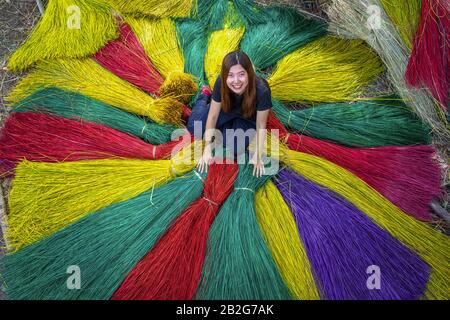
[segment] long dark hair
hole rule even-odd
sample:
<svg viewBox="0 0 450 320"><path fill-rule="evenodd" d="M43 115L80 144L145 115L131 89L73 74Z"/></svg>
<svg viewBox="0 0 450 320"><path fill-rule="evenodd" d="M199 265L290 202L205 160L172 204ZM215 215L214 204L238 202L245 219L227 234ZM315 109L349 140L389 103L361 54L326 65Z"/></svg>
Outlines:
<svg viewBox="0 0 450 320"><path fill-rule="evenodd" d="M221 106L225 112L230 112L232 108L231 101L231 94L232 92L229 88L226 82L230 68L238 64L242 66L247 71L248 77L248 84L243 94L242 109L242 116L245 118L250 118L256 111L256 75L251 60L244 52L238 50L229 53L223 58L221 73Z"/></svg>

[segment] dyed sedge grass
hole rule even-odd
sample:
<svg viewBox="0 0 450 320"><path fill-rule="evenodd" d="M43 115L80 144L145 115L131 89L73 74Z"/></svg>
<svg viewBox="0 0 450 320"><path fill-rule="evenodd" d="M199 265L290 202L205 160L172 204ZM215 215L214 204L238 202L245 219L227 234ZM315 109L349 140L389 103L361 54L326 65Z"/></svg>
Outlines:
<svg viewBox="0 0 450 320"><path fill-rule="evenodd" d="M348 171L324 159L311 155L290 150L280 144L281 160L289 167L311 181L330 189L341 195L370 217L376 224L387 231L419 255L432 269L425 294L428 299L450 299L450 254L448 248L450 244L450 238L433 229L429 225L418 221L401 210L360 179Z"/></svg>
<svg viewBox="0 0 450 320"><path fill-rule="evenodd" d="M272 181L268 181L265 185L258 190L255 195L255 210L258 221L271 253L284 280L290 291L293 298L301 300L316 300L320 298L311 267L303 245L298 233L292 214L289 208L276 187Z"/></svg>
<svg viewBox="0 0 450 320"><path fill-rule="evenodd" d="M375 6L382 8L381 3L377 0L334 0L332 4L326 9L330 22L329 30L342 36L357 38L364 40L374 49L385 64L389 79L397 92L407 104L432 131L440 139L444 141L450 139L450 134L449 125L444 113L439 107L430 94L424 90L420 90L408 87L405 81L405 74L409 57L408 49L404 44L396 28L387 16L384 10L380 10L380 17L383 24L381 28L366 28L366 22L370 15L370 7Z"/></svg>
<svg viewBox="0 0 450 320"><path fill-rule="evenodd" d="M253 165L240 165L238 177L235 182L234 190L222 206L210 230L208 249L202 273L202 278L195 299L235 299L242 300L255 299L259 300L272 299L291 299L290 292L278 270L275 261L268 248L256 217L254 203L254 193L268 181L269 174L258 178L252 175Z"/></svg>
<svg viewBox="0 0 450 320"><path fill-rule="evenodd" d="M72 119L81 121L94 122L138 137L151 144L159 145L171 141L171 133L178 128L165 124L161 125L156 123L145 117L140 117L136 115L111 106L100 101L75 92L63 90L56 87L50 87L50 88L39 90L12 106L12 112L32 112L57 115L68 119Z"/></svg>
<svg viewBox="0 0 450 320"><path fill-rule="evenodd" d="M204 65L204 58L206 53L207 43L207 34L205 29L200 20L188 19L178 19L175 21L177 34L184 57L184 71L195 76L198 82L205 82Z"/></svg>
<svg viewBox="0 0 450 320"><path fill-rule="evenodd" d="M245 31L243 27L235 29L225 27L225 28L214 32L209 36L207 49L205 57L205 71L206 77L210 87L213 87L215 82L217 78L220 74L223 58L230 52L238 49L240 41Z"/></svg>
<svg viewBox="0 0 450 320"><path fill-rule="evenodd" d="M39 240L93 212L101 209L119 201L127 200L153 187L159 186L192 169L196 163L192 158L198 153L193 150L201 145L197 142L181 150L171 160L136 160L114 159L53 163L23 161L16 167L16 174L10 194L9 203L10 210L7 237L12 250L18 250L23 247Z"/></svg>
<svg viewBox="0 0 450 320"><path fill-rule="evenodd" d="M210 227L222 204L231 192L238 168L237 164L219 164L213 163L209 168L204 185L203 196L191 204L177 219L155 246L136 266L127 276L111 299L126 300L134 299L143 300L187 300L193 299L199 282L203 265L208 237Z"/></svg>
<svg viewBox="0 0 450 320"><path fill-rule="evenodd" d="M83 59L81 60L60 60L40 63L34 72L23 78L13 90L8 98L8 102L13 103L17 103L36 91L40 89L51 87L58 87L65 90L77 92L88 96L129 112L147 116L157 123L162 124L172 124L176 126L181 126L182 122L182 104L171 98L154 99L143 91L108 71L91 59Z"/></svg>
<svg viewBox="0 0 450 320"><path fill-rule="evenodd" d="M172 17L170 18L186 17L197 11L197 0L170 0L166 1L152 0L103 0L108 3L121 14L131 14L139 16L144 15L154 17L163 18Z"/></svg>
<svg viewBox="0 0 450 320"><path fill-rule="evenodd" d="M4 259L6 272L3 274L7 285L7 294L10 299L69 300L77 299L86 300L101 300L109 299L135 265L148 253L177 217L194 201L201 196L205 174L196 174L192 171L158 188L150 188L138 196L123 202L116 203L89 215L51 235L16 252L8 254ZM82 271L82 285L80 290L67 290L67 270L69 265L78 265Z"/></svg>
<svg viewBox="0 0 450 320"><path fill-rule="evenodd" d="M380 0L381 5L382 3L383 8L396 27L400 34L406 46L411 50L413 45L413 40L417 30L420 18L420 14L422 2L421 0L410 0L406 1L402 0Z"/></svg>
<svg viewBox="0 0 450 320"><path fill-rule="evenodd" d="M131 27L138 38L149 58L163 76L165 80L159 92L161 96L172 97L186 104L196 92L198 88L195 78L190 74L184 73L184 59L179 41L177 36L175 23L169 18L156 19L144 18L136 18L129 16L125 16L124 19Z"/></svg>
<svg viewBox="0 0 450 320"><path fill-rule="evenodd" d="M123 22L120 26L120 35L119 39L110 42L95 54L94 58L102 66L123 79L131 83L149 93L156 94L163 83L164 80L145 53L137 38L132 31L129 25Z"/></svg>
<svg viewBox="0 0 450 320"><path fill-rule="evenodd" d="M430 130L399 98L393 96L376 98L348 103L340 103L318 104L311 107L296 109L290 109L284 106L280 101L273 99L273 110L277 117L284 126L302 134L316 138L335 142L344 146L355 147L402 146L420 144L427 144L431 143Z"/></svg>
<svg viewBox="0 0 450 320"><path fill-rule="evenodd" d="M240 45L241 50L248 54L253 63L258 70L262 70L272 66L283 57L301 47L325 35L327 31L327 24L306 18L293 8L279 7L270 7L265 10L268 16L263 23L258 24L247 27L246 31Z"/></svg>
<svg viewBox="0 0 450 320"><path fill-rule="evenodd" d="M268 79L272 94L275 99L292 102L339 102L353 100L363 93L364 87L383 71L383 65L375 53L361 40L350 40L335 38L331 36L326 36L308 44L287 55L277 62L275 68Z"/></svg>
<svg viewBox="0 0 450 320"><path fill-rule="evenodd" d="M191 140L186 136L157 146L146 143L140 139L102 125L88 122L81 122L57 116L27 112L22 113L13 113L6 119L0 139L0 155L2 160L0 164L0 172L13 175L15 165L23 159L31 161L54 162L120 158L158 160L169 158L174 149Z"/></svg>
<svg viewBox="0 0 450 320"><path fill-rule="evenodd" d="M405 76L407 84L419 89L423 86L427 87L431 94L439 103L442 110L448 114L447 110L450 99L450 60L449 56L450 44L450 9L447 4L440 0L423 0L420 22L417 33L407 67Z"/></svg>
<svg viewBox="0 0 450 320"><path fill-rule="evenodd" d="M118 37L117 27L115 18L111 12L111 8L102 1L98 0L49 0L44 15L33 30L25 42L13 53L8 62L8 69L12 71L24 71L39 61L46 60L51 60L61 58L83 58L94 54L110 41Z"/></svg>

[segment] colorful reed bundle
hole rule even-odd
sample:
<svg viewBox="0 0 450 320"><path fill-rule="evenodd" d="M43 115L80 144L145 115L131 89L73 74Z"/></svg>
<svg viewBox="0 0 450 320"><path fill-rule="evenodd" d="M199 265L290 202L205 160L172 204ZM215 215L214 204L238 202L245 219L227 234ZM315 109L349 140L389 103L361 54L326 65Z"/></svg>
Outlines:
<svg viewBox="0 0 450 320"><path fill-rule="evenodd" d="M417 28L419 24L422 0L410 0L406 1L402 0L380 0L380 4L381 3L386 13L395 25L403 40L403 41L408 48L411 49L413 45L414 36L415 36Z"/></svg>
<svg viewBox="0 0 450 320"><path fill-rule="evenodd" d="M375 22L371 22L369 29L365 23L371 20L372 9L375 5L379 9L383 8L378 0L333 0L333 4L327 7L327 15L331 19L330 26L330 30L341 35L345 33L351 36L365 40L378 54L386 66L389 78L395 88L402 98L412 109L431 129L436 134L443 140L450 138L450 132L446 127L446 121L442 115L442 111L437 108L432 98L426 91L406 87L405 76L408 60L408 49L403 45L399 34L395 27L390 21L383 10L380 10L380 25Z"/></svg>
<svg viewBox="0 0 450 320"><path fill-rule="evenodd" d="M246 27L254 25L261 24L265 23L270 17L268 10L258 5L257 1L251 0L232 0L233 6L239 19L243 22Z"/></svg>
<svg viewBox="0 0 450 320"><path fill-rule="evenodd" d="M213 87L216 80L220 73L221 68L223 59L227 53L238 49L240 41L245 31L244 27L236 28L230 28L225 25L224 29L218 30L213 32L210 36L208 40L208 44L206 53L205 58L205 72L207 80L210 86Z"/></svg>
<svg viewBox="0 0 450 320"><path fill-rule="evenodd" d="M134 33L138 38L146 53L161 74L166 79L159 91L160 97L171 97L187 104L198 89L194 77L190 74L184 73L184 58L182 54L177 36L175 22L168 18L159 19L141 18L136 18L126 15L125 20L131 27Z"/></svg>
<svg viewBox="0 0 450 320"><path fill-rule="evenodd" d="M311 181L327 188L341 195L367 215L380 227L388 232L416 253L432 268L425 295L428 299L448 299L450 290L450 254L448 248L450 244L450 238L427 225L406 214L377 192L363 181L348 171L324 159L315 156L286 149L282 144L280 144L281 158L290 168Z"/></svg>
<svg viewBox="0 0 450 320"><path fill-rule="evenodd" d="M292 150L309 153L326 159L350 171L387 198L404 211L417 219L431 222L430 205L434 198L438 197L441 191L440 186L441 177L439 164L433 159L436 150L431 146L416 146L364 148L348 148L301 135L291 134L287 139L287 143Z"/></svg>
<svg viewBox="0 0 450 320"><path fill-rule="evenodd" d="M154 99L150 96L141 90L103 68L92 59L72 60L61 60L40 63L34 72L22 79L12 92L8 99L9 102L14 103L18 102L37 90L50 87L58 87L66 90L78 92L93 98L122 109L126 111L149 117L157 123L162 124L166 124L181 125L182 104L171 98Z"/></svg>
<svg viewBox="0 0 450 320"><path fill-rule="evenodd" d="M258 178L252 175L253 165L240 165L240 169L234 190L224 203L210 230L207 253L203 269L202 278L196 297L198 299L291 299L290 293L283 280L270 253L256 218L254 202L254 193L267 182L268 175Z"/></svg>
<svg viewBox="0 0 450 320"><path fill-rule="evenodd" d="M417 87L423 85L427 87L435 99L439 102L442 109L447 112L447 108L450 101L449 96L450 86L450 9L447 3L447 9L443 0L423 0L420 22L416 36L414 40L414 44L406 71L406 80L409 85Z"/></svg>
<svg viewBox="0 0 450 320"><path fill-rule="evenodd" d="M150 188L159 186L192 169L196 162L191 158L198 153L192 150L200 145L198 141L193 144L181 150L171 160L126 160L122 159L90 160L72 162L50 163L23 161L16 167L16 173L9 199L10 213L8 217L8 232L7 237L13 250L17 250L24 246L39 240L76 221L92 212L106 207L114 203L132 198Z"/></svg>
<svg viewBox="0 0 450 320"><path fill-rule="evenodd" d="M95 60L102 66L123 79L150 93L157 93L164 80L149 59L137 38L133 33L129 25L124 23L120 25L120 35L119 39L110 42L95 54Z"/></svg>
<svg viewBox="0 0 450 320"><path fill-rule="evenodd" d="M150 252L137 264L114 294L112 299L122 300L137 299L156 300L193 299L199 282L203 265L207 240L210 227L222 204L231 192L238 168L236 164L213 164L210 167L204 186L203 196L191 204L178 218Z"/></svg>
<svg viewBox="0 0 450 320"><path fill-rule="evenodd" d="M416 146L361 148L349 148L333 144L328 142L297 134L290 134L274 116L270 114L267 127L271 130L278 129L279 137L293 150L311 154L329 160L350 171L391 201L404 211L417 219L431 222L430 205L434 198L440 194L440 168L434 159L435 151L432 146Z"/></svg>
<svg viewBox="0 0 450 320"><path fill-rule="evenodd" d="M2 130L0 141L0 172L4 173L14 169L10 167L11 163L16 164L21 160L25 159L32 161L52 162L120 158L149 159L153 160L169 158L176 147L181 147L183 142L193 139L183 138L157 146L146 143L140 139L99 124L70 120L62 117L28 112L22 113L13 113L8 117ZM8 165L5 168L5 160Z"/></svg>
<svg viewBox="0 0 450 320"><path fill-rule="evenodd" d="M23 45L17 49L8 61L8 69L15 71L23 71L39 61L48 59L67 58L79 58L86 57L95 53L109 41L118 37L116 22L110 7L100 0L49 0L45 13Z"/></svg>
<svg viewBox="0 0 450 320"><path fill-rule="evenodd" d="M363 93L363 88L379 74L384 70L381 62L373 51L360 40L348 40L325 36L296 50L279 60L268 80L273 97L282 101L303 102L335 102L353 100Z"/></svg>
<svg viewBox="0 0 450 320"><path fill-rule="evenodd" d="M127 14L144 15L161 18L170 17L185 17L190 15L191 11L196 13L197 0L170 0L166 1L152 0L103 0L108 3L121 14Z"/></svg>
<svg viewBox="0 0 450 320"><path fill-rule="evenodd" d="M271 253L284 280L290 291L291 295L294 299L307 300L314 300L319 299L318 289L316 285L310 263L306 254L304 246L301 241L291 212L289 208L278 190L272 182L268 181L265 185L258 190L255 195L255 209L258 221Z"/></svg>
<svg viewBox="0 0 450 320"><path fill-rule="evenodd" d="M141 117L136 115L111 106L102 102L71 91L67 91L54 87L49 88L37 91L14 105L12 111L15 112L30 112L50 114L81 121L94 122L141 138L149 143L157 145L171 141L171 134L177 128L168 124L161 125L154 122L147 118Z"/></svg>
<svg viewBox="0 0 450 320"><path fill-rule="evenodd" d="M322 298L343 300L356 299L360 300L375 299L391 300L396 299L419 299L424 293L430 270L430 267L408 248L395 238L372 222L365 214L349 203L325 188L318 187L309 181L294 173L287 170L283 170L278 174L277 185L286 202L292 210L300 235L313 270L317 285L320 291ZM369 276L367 270L375 266L381 273L380 288L374 290L369 287Z"/></svg>
<svg viewBox="0 0 450 320"><path fill-rule="evenodd" d="M226 17L229 10L230 4L229 0L203 0L198 2L198 18L201 23L205 29L209 32L219 30L223 28L224 21Z"/></svg>
<svg viewBox="0 0 450 320"><path fill-rule="evenodd" d="M326 34L326 24L305 18L292 8L276 7L270 7L265 10L270 17L264 23L253 26L247 28L240 45L241 50L248 54L256 68L260 69L265 69L273 65L283 57L302 46Z"/></svg>
<svg viewBox="0 0 450 320"><path fill-rule="evenodd" d="M177 34L184 57L184 71L193 75L197 78L199 82L205 82L204 67L204 58L206 53L207 43L207 35L206 30L200 20L188 19L178 19L175 21Z"/></svg>
<svg viewBox="0 0 450 320"><path fill-rule="evenodd" d="M401 100L394 97L386 97L381 99L365 100L349 103L319 104L309 108L289 109L279 101L273 99L273 110L277 117L286 128L294 129L298 132L315 138L333 141L342 145L354 147L373 147L395 145L403 145L426 144L430 142L429 130L407 107Z"/></svg>
<svg viewBox="0 0 450 320"><path fill-rule="evenodd" d="M6 256L4 277L8 287L8 296L13 299L110 299L130 271L153 247L177 217L195 200L202 194L204 175L191 173L176 179L158 188L150 188L145 192L129 200L117 203L91 214L42 240ZM77 290L68 290L66 269L70 266L79 266L81 274L81 288ZM151 181L151 173L145 179Z"/></svg>

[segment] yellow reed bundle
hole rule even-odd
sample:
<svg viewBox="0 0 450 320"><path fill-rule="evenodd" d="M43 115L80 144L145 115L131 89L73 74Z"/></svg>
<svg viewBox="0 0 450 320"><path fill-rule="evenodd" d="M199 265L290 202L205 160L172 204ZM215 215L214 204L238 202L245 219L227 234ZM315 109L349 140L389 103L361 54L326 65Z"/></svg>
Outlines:
<svg viewBox="0 0 450 320"><path fill-rule="evenodd" d="M403 40L407 47L411 50L413 45L413 40L417 30L418 25L420 20L421 8L421 0L380 0L381 3L385 11L389 17L395 25L399 32Z"/></svg>
<svg viewBox="0 0 450 320"><path fill-rule="evenodd" d="M273 183L270 181L255 194L255 206L257 218L264 235L269 248L285 283L287 284L293 298L301 300L316 300L320 298L311 270L307 255L300 238L298 232L293 216L279 191Z"/></svg>
<svg viewBox="0 0 450 320"><path fill-rule="evenodd" d="M245 31L244 27L234 29L230 29L226 28L221 30L215 31L211 34L208 41L208 45L205 57L205 71L208 82L211 87L213 86L216 80L220 73L223 59L228 53L238 49L240 41Z"/></svg>
<svg viewBox="0 0 450 320"><path fill-rule="evenodd" d="M190 15L191 11L196 12L197 0L167 0L163 1L157 0L105 0L119 12L122 14L140 14L162 18L165 17L187 17Z"/></svg>
<svg viewBox="0 0 450 320"><path fill-rule="evenodd" d="M377 75L383 71L383 66L377 55L361 40L353 40L341 39L330 36L326 36L294 51L283 58L278 62L268 81L271 88L272 96L278 100L294 102L333 102L353 100L363 93L363 87L373 80Z"/></svg>
<svg viewBox="0 0 450 320"><path fill-rule="evenodd" d="M111 40L116 39L118 35L116 21L111 11L111 8L102 1L96 0L49 0L44 15L23 45L17 49L8 61L8 69L15 71L22 71L28 68L35 63L41 60L63 58L81 58L94 54Z"/></svg>
<svg viewBox="0 0 450 320"><path fill-rule="evenodd" d="M89 214L115 203L130 199L149 189L159 186L193 169L196 163L193 150L200 147L202 142L198 141L182 149L169 160L138 160L118 159L96 160L54 163L47 163L24 161L18 165L10 194L9 201L10 210L7 233L10 249L14 251L43 238L76 221Z"/></svg>
<svg viewBox="0 0 450 320"><path fill-rule="evenodd" d="M177 35L175 23L169 18L158 19L138 18L128 16L124 18L131 27L138 38L149 58L161 74L166 79L160 90L161 96L174 98L186 104L196 92L198 88L196 84L196 80L193 75L184 73L184 59L179 41Z"/></svg>
<svg viewBox="0 0 450 320"><path fill-rule="evenodd" d="M181 118L183 107L179 102L171 98L167 98L155 99L138 88L105 69L90 58L89 59L71 60L63 59L43 62L38 64L36 70L20 81L8 98L9 102L16 103L28 96L34 92L45 87L58 87L66 90L78 92L126 111L149 117L157 123L162 124L173 124L178 126L182 125Z"/></svg>
<svg viewBox="0 0 450 320"><path fill-rule="evenodd" d="M432 268L425 295L430 299L450 299L450 250L450 238L443 234L433 229L428 225L413 218L405 213L352 173L322 158L303 153L290 150L280 144L281 161L286 163L292 169L308 179L340 194L369 216L377 225L386 230L420 256Z"/></svg>

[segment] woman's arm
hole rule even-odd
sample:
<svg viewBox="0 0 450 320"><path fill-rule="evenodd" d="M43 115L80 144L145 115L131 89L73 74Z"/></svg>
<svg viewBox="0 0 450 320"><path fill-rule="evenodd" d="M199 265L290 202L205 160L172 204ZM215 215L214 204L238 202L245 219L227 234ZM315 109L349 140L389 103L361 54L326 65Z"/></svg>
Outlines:
<svg viewBox="0 0 450 320"><path fill-rule="evenodd" d="M262 111L257 111L256 124L256 148L255 153L253 157L254 168L253 173L254 175L261 176L264 172L264 165L262 161L262 157L265 143L267 122L270 110L269 109Z"/></svg>
<svg viewBox="0 0 450 320"><path fill-rule="evenodd" d="M206 123L205 133L204 135L204 139L207 143L211 141L217 121L217 120L219 116L221 107L221 103L217 102L212 99Z"/></svg>
<svg viewBox="0 0 450 320"><path fill-rule="evenodd" d="M212 139L216 125L220 112L221 107L221 103L217 102L212 98L210 108L208 114L204 136L204 139L206 142L202 157L200 159L197 167L200 172L207 171L207 168L211 161L212 157Z"/></svg>

